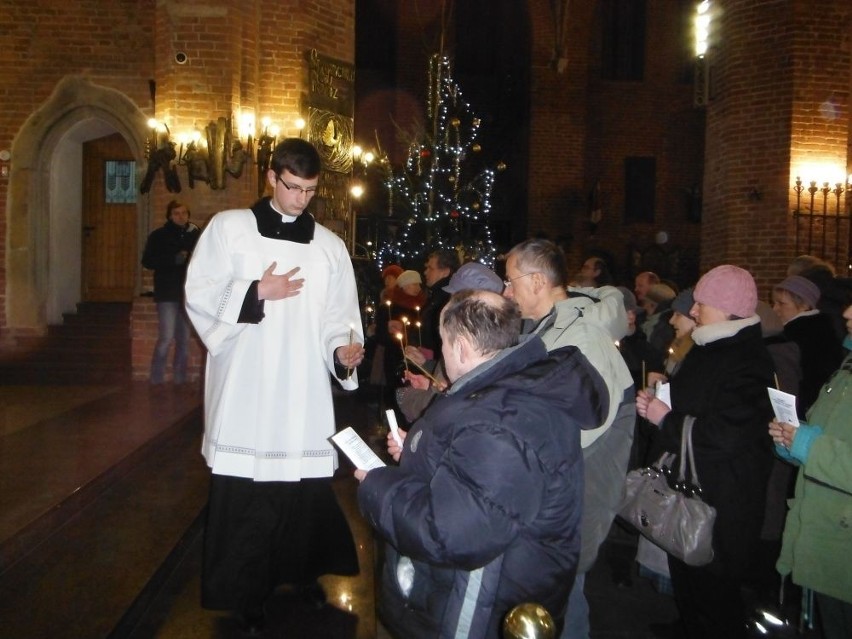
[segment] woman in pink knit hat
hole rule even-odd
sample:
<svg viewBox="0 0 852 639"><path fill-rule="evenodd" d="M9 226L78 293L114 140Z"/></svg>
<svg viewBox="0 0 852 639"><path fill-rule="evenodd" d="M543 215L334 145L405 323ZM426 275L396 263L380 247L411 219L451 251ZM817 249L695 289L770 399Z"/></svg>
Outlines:
<svg viewBox="0 0 852 639"><path fill-rule="evenodd" d="M690 312L697 325L692 334L695 345L671 382L671 408L644 389L637 394L637 412L659 428L658 447L678 454L684 420L688 414L696 418L692 436L696 464L705 500L718 510L713 533L714 560L702 567L689 566L669 555L669 567L683 627L677 635L697 639L746 637L746 611L740 588L756 557L765 505L766 484L772 460L771 443L765 424L773 415L766 388L773 385L774 366L762 339L755 282L748 271L733 265L718 266L702 276L693 292L695 303Z"/></svg>

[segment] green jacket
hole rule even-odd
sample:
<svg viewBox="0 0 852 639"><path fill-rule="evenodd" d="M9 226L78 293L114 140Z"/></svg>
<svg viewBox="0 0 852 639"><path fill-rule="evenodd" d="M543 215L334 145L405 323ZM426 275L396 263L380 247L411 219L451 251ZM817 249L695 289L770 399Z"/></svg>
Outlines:
<svg viewBox="0 0 852 639"><path fill-rule="evenodd" d="M808 414L808 423L822 427L823 433L814 440L798 477L783 536L783 547L776 567L782 575L791 574L794 583L847 602L852 602L852 352L846 356L841 366L823 387Z"/></svg>

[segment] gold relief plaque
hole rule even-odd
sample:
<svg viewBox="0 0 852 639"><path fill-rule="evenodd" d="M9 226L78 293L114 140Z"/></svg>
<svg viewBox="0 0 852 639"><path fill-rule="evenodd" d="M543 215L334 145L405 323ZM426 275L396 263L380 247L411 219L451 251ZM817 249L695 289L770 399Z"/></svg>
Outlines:
<svg viewBox="0 0 852 639"><path fill-rule="evenodd" d="M303 112L307 115L306 136L317 148L322 159L324 172L314 204L314 211L318 220L336 233L354 250L354 231L349 189L353 167L352 152L354 129L354 88L355 70L353 65L321 55L316 49L305 52L308 65L308 88Z"/></svg>
<svg viewBox="0 0 852 639"><path fill-rule="evenodd" d="M353 119L325 110L308 107L308 138L317 148L322 158L326 170L342 173L350 173L352 169L352 158L351 149L353 142L353 131L354 123Z"/></svg>

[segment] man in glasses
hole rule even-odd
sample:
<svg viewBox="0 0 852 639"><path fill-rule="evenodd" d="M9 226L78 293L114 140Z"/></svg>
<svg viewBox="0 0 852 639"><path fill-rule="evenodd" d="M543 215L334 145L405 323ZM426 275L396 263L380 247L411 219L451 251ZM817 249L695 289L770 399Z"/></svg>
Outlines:
<svg viewBox="0 0 852 639"><path fill-rule="evenodd" d="M267 181L272 193L249 209L224 211L214 216L200 238L188 270L186 296L188 313L208 352L205 380L205 434L202 451L212 472L202 576L202 606L212 609L238 611L249 631L263 626L265 601L279 584L289 584L319 607L325 596L315 579L323 574L355 575L359 570L352 536L329 483L338 461L328 438L335 430L330 374L345 391L358 388L356 367L363 361L363 339L355 280L350 258L342 240L316 222L305 209L316 193L322 162L313 144L294 138L282 141L273 151Z"/></svg>
<svg viewBox="0 0 852 639"><path fill-rule="evenodd" d="M504 296L515 300L525 321L524 332L540 335L549 352L565 346L576 346L605 381L609 398L609 410L604 420L582 425L581 444L583 450L585 487L581 531L582 542L577 574L571 593L565 619L564 639L587 639L589 635L589 609L583 592L585 575L594 563L600 545L606 537L622 499L635 422L635 403L632 377L615 343L627 334L627 320L622 292L612 286L566 289L567 272L564 255L555 243L543 239L530 239L514 247L507 255Z"/></svg>

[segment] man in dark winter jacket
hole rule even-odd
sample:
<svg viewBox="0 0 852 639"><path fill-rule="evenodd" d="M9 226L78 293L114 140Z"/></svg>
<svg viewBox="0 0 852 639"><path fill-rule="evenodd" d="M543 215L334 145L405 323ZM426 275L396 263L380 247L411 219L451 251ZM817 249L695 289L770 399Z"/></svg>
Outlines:
<svg viewBox="0 0 852 639"><path fill-rule="evenodd" d="M157 385L164 383L167 356L172 340L175 344L172 375L175 384L186 383L186 377L190 328L184 309L184 283L189 259L200 234L199 228L189 221L190 213L188 207L173 199L167 206L166 223L149 235L144 251L142 261L143 266L154 271L154 296L157 306L159 325L157 342L153 353L150 374L150 384Z"/></svg>
<svg viewBox="0 0 852 639"><path fill-rule="evenodd" d="M382 537L388 541L380 607L383 622L399 638L499 638L503 618L517 603L536 602L545 606L560 626L579 557L583 482L580 424L601 421L608 412L608 394L601 378L575 346L548 353L537 336L519 343L521 315L516 303L493 292L465 290L453 295L441 314L442 353L451 387L445 395L438 396L406 436L399 465L355 474L363 482L358 491L360 509Z"/></svg>

